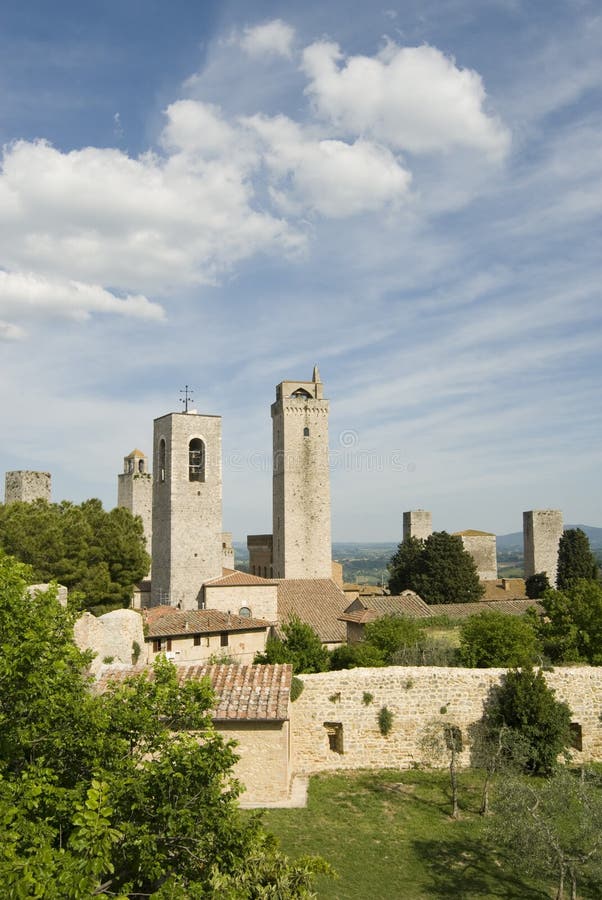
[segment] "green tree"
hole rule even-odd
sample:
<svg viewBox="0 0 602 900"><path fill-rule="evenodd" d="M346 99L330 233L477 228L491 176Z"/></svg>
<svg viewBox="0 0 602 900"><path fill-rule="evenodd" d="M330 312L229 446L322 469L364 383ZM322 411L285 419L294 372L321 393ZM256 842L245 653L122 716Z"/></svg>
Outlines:
<svg viewBox="0 0 602 900"><path fill-rule="evenodd" d="M141 519L122 507L106 513L99 500L93 499L77 505L67 502L52 504L39 500L33 503L13 503L0 507L0 548L32 567L34 580L41 583L55 580L82 595L84 607L115 607L128 605L133 585L149 571L150 559L146 551Z"/></svg>
<svg viewBox="0 0 602 900"><path fill-rule="evenodd" d="M6 897L37 897L46 900L90 900L93 896L170 898L174 900L201 898L309 897L312 874L322 866L314 860L287 861L256 818L242 817L236 801L241 788L232 775L235 748L215 731L209 714L214 701L208 681L179 682L174 667L162 658L153 671L112 684L104 694L93 693L83 674L90 657L78 651L71 637L75 612L61 607L52 591L29 598L25 586L32 576L29 569L0 553L0 822L0 879Z"/></svg>
<svg viewBox="0 0 602 900"><path fill-rule="evenodd" d="M329 663L329 655L327 650L322 644L317 634L308 624L303 622L296 616L291 616L287 622L282 625L283 639L275 638L269 638L264 652L255 654L254 662L258 664L283 663L288 663L292 665L294 674L305 673L313 673L327 671Z"/></svg>
<svg viewBox="0 0 602 900"><path fill-rule="evenodd" d="M552 873L556 878L556 900L562 900L565 895L565 883L569 881L571 900L576 900L579 881L587 876L590 888L600 897L602 890L602 791L599 784L587 777L580 778L562 765L553 776L542 783L524 779L506 778L500 786L495 806L495 815L488 829L490 839L495 846L504 850L503 858L515 868L527 874L548 877Z"/></svg>
<svg viewBox="0 0 602 900"><path fill-rule="evenodd" d="M417 620L397 615L386 615L366 624L364 634L365 644L372 646L381 654L386 664L391 664L393 655L405 647L413 647L420 642L424 634L423 627Z"/></svg>
<svg viewBox="0 0 602 900"><path fill-rule="evenodd" d="M558 552L557 586L561 591L569 588L579 580L596 580L598 571L597 561L591 551L589 541L585 533L579 528L565 530L560 538Z"/></svg>
<svg viewBox="0 0 602 900"><path fill-rule="evenodd" d="M540 572L529 576L525 581L525 588L528 599L539 599L543 597L546 591L550 589L551 586L546 572Z"/></svg>
<svg viewBox="0 0 602 900"><path fill-rule="evenodd" d="M491 667L514 667L535 662L541 654L541 648L535 630L528 620L494 611L486 610L465 620L460 627L460 646L459 653L462 664L468 667L484 668Z"/></svg>
<svg viewBox="0 0 602 900"><path fill-rule="evenodd" d="M424 548L424 540L411 536L398 545L398 549L388 564L388 569L390 573L389 588L392 594L398 594L405 590L413 589L414 577L419 573L421 559Z"/></svg>
<svg viewBox="0 0 602 900"><path fill-rule="evenodd" d="M365 642L359 642L352 644L345 644L336 648L331 652L330 659L330 669L335 670L349 669L359 667L381 667L385 665L385 659L381 651L374 646Z"/></svg>
<svg viewBox="0 0 602 900"><path fill-rule="evenodd" d="M566 590L547 591L541 602L547 615L538 627L545 654L554 662L572 662L585 661L592 665L602 665L602 587L599 583L589 580L583 580L572 583Z"/></svg>
<svg viewBox="0 0 602 900"><path fill-rule="evenodd" d="M424 542L411 538L399 545L398 551L392 559L389 567L391 575L389 585L392 592L407 588L414 590L428 603L434 604L439 603L472 602L483 596L484 589L479 580L475 563L472 557L464 548L460 537L443 532L433 532Z"/></svg>
<svg viewBox="0 0 602 900"><path fill-rule="evenodd" d="M494 728L504 725L520 734L528 743L529 749L525 765L525 770L538 774L549 774L555 770L558 756L562 753L566 755L571 742L570 724L572 715L567 704L556 699L554 690L547 685L542 671L525 666L521 669L512 669L506 674L500 687L494 692L485 715L487 725Z"/></svg>

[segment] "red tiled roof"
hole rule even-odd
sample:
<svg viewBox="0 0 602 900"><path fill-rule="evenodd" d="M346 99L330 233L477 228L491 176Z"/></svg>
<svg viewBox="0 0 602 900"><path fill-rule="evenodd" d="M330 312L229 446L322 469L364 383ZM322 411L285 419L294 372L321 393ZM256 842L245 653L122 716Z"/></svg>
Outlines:
<svg viewBox="0 0 602 900"><path fill-rule="evenodd" d="M235 570L223 570L229 572L218 578L205 582L205 585L209 587L234 586L267 585L274 584L273 580L267 579L247 573Z"/></svg>
<svg viewBox="0 0 602 900"><path fill-rule="evenodd" d="M269 624L265 621L210 609L202 610L176 610L170 607L158 607L147 611L152 612L162 610L153 617L147 617L148 638L202 634L235 631L265 630Z"/></svg>
<svg viewBox="0 0 602 900"><path fill-rule="evenodd" d="M533 600L512 600L480 601L472 603L426 604L418 595L411 591L407 591L398 596L376 597L358 597L347 607L340 619L345 622L365 624L386 615L401 615L413 618L430 618L443 615L453 619L462 619L488 609L511 615L523 615L529 607L535 607L538 612L543 612L540 604Z"/></svg>
<svg viewBox="0 0 602 900"><path fill-rule="evenodd" d="M292 673L292 666L285 664L239 666L235 665L220 664L216 665L184 665L176 666L179 681L209 679L216 697L216 703L211 717L216 721L233 721L237 720L256 721L285 721L288 717L288 707ZM101 693L113 682L122 681L133 675L145 672L153 679L153 669L133 668L127 669L106 670L94 689Z"/></svg>
<svg viewBox="0 0 602 900"><path fill-rule="evenodd" d="M278 618L281 625L292 616L297 616L313 628L323 643L341 643L346 640L345 627L339 619L348 604L348 598L332 579L275 579L278 586Z"/></svg>
<svg viewBox="0 0 602 900"><path fill-rule="evenodd" d="M433 616L445 615L453 619L465 618L486 611L495 611L510 615L523 615L529 608L534 607L539 614L543 614L543 608L537 600L527 599L523 600L512 600L482 601L467 603L435 604L428 606Z"/></svg>
<svg viewBox="0 0 602 900"><path fill-rule="evenodd" d="M484 601L511 600L526 599L526 591L524 578L500 578L495 580L486 580L481 582L485 588Z"/></svg>

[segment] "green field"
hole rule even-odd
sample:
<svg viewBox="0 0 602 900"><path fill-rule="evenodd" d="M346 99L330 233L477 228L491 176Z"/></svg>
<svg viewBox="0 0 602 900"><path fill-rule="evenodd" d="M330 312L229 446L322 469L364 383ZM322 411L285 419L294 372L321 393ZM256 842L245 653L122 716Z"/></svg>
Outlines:
<svg viewBox="0 0 602 900"><path fill-rule="evenodd" d="M338 900L421 900L435 898L541 900L555 896L553 883L537 884L524 878L505 865L502 857L486 844L482 836L483 818L478 814L483 776L472 769L461 773L461 817L456 822L450 818L449 779L446 772L434 772L381 770L319 776L310 779L308 808L292 810L268 810L265 815L265 826L280 838L284 850L291 855L320 854L338 871L339 877L335 880L320 877L317 885L319 898ZM580 885L580 898L599 897Z"/></svg>

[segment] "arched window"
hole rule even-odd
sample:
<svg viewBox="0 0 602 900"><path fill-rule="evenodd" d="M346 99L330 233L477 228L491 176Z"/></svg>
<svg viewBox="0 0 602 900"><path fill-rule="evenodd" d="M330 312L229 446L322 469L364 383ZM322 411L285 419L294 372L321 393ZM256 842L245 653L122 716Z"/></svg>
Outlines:
<svg viewBox="0 0 602 900"><path fill-rule="evenodd" d="M194 482L205 482L205 446L202 440L198 438L193 438L189 444L189 481Z"/></svg>
<svg viewBox="0 0 602 900"><path fill-rule="evenodd" d="M166 445L165 441L162 437L159 443L159 482L165 482L166 478Z"/></svg>
<svg viewBox="0 0 602 900"><path fill-rule="evenodd" d="M305 437L309 437L310 433L310 431L309 427L304 427L303 432L303 436Z"/></svg>
<svg viewBox="0 0 602 900"><path fill-rule="evenodd" d="M312 399L311 394L306 390L302 388L298 388L292 393L291 397L297 399Z"/></svg>
<svg viewBox="0 0 602 900"><path fill-rule="evenodd" d="M138 463L138 470L140 473L144 473L145 469L145 463L144 459L140 459Z"/></svg>

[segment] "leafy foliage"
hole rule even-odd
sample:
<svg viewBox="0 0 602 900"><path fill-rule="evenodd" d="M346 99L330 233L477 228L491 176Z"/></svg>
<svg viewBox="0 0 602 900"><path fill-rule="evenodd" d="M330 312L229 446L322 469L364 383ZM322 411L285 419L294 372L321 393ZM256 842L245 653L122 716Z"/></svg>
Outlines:
<svg viewBox="0 0 602 900"><path fill-rule="evenodd" d="M557 587L561 590L567 589L580 580L596 580L598 571L597 562L590 548L589 539L580 528L565 530L560 538L558 552Z"/></svg>
<svg viewBox="0 0 602 900"><path fill-rule="evenodd" d="M292 616L282 627L284 636L283 640L276 638L268 638L264 652L255 654L254 662L259 664L290 663L295 674L302 673L312 673L326 671L329 663L329 653L323 646L317 634L308 624L303 622L296 616Z"/></svg>
<svg viewBox="0 0 602 900"><path fill-rule="evenodd" d="M535 662L540 655L540 645L534 629L529 620L488 610L467 618L460 627L460 659L465 666L478 668L518 666Z"/></svg>
<svg viewBox="0 0 602 900"><path fill-rule="evenodd" d="M484 589L479 580L475 563L472 557L464 548L460 537L443 532L433 532L424 542L413 537L401 543L389 566L390 575L389 588L393 594L408 588L416 591L428 604L477 601L484 594Z"/></svg>
<svg viewBox="0 0 602 900"><path fill-rule="evenodd" d="M525 581L525 588L527 597L531 599L539 599L543 597L546 591L550 589L551 586L546 572L540 572L529 576Z"/></svg>
<svg viewBox="0 0 602 900"><path fill-rule="evenodd" d="M528 743L528 752L525 763L525 770L539 774L549 774L555 770L558 756L562 753L566 754L571 741L570 727L571 713L567 704L556 699L554 690L548 687L542 671L526 666L521 669L513 669L507 673L500 687L495 690L485 716L488 725L495 728L504 725L518 732Z"/></svg>
<svg viewBox="0 0 602 900"><path fill-rule="evenodd" d="M579 778L564 766L542 784L532 780L504 779L495 806L495 816L488 829L490 837L496 845L504 849L506 857L513 867L528 874L545 875L553 871L557 880L557 898L563 898L565 882L570 881L572 898L576 898L578 881L587 877L591 887L597 884L599 897L602 887L602 790L598 782L586 777Z"/></svg>
<svg viewBox="0 0 602 900"><path fill-rule="evenodd" d="M209 713L214 701L208 681L178 681L174 667L161 657L154 670L113 685L102 695L94 694L82 673L90 659L71 641L74 612L62 608L52 591L29 599L25 587L32 574L22 565L0 554L0 822L0 878L5 896L54 900L86 900L102 894L124 899L137 896L176 900L192 898L310 897L311 874L323 865L307 858L290 864L263 829L258 818L242 818L236 802L241 788L232 776L235 748L215 731Z"/></svg>
<svg viewBox="0 0 602 900"><path fill-rule="evenodd" d="M341 645L332 651L330 657L330 668L333 670L350 669L360 667L381 667L386 664L382 652L376 647L364 641L358 643Z"/></svg>
<svg viewBox="0 0 602 900"><path fill-rule="evenodd" d="M0 506L0 548L33 568L33 580L39 582L57 581L83 597L83 605L88 608L101 605L111 608L128 605L133 585L147 573L151 561L146 551L142 523L139 517L133 517L127 508L117 508L106 513L99 500L93 499L77 505L65 501L59 504L51 504L41 500L30 503L18 502Z"/></svg>
<svg viewBox="0 0 602 900"><path fill-rule="evenodd" d="M571 584L566 590L548 591L541 601L547 616L539 625L539 633L546 655L553 661L566 663L584 661L592 665L602 665L602 587L598 582L583 580Z"/></svg>
<svg viewBox="0 0 602 900"><path fill-rule="evenodd" d="M386 615L366 624L365 629L365 642L378 650L382 655L386 663L390 664L394 654L403 647L416 645L423 637L423 628L418 620L396 615Z"/></svg>
<svg viewBox="0 0 602 900"><path fill-rule="evenodd" d="M389 735L393 726L393 714L387 706L383 706L379 711L377 718L380 733L385 737Z"/></svg>

